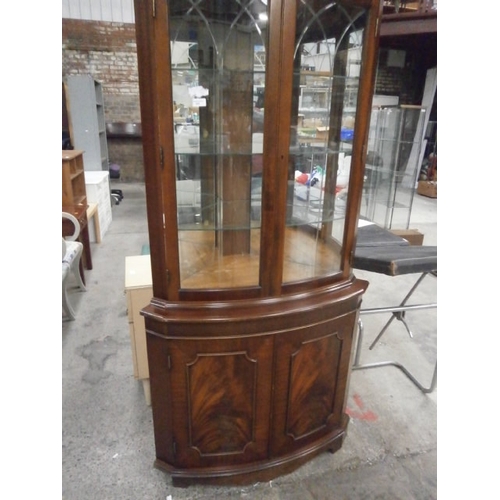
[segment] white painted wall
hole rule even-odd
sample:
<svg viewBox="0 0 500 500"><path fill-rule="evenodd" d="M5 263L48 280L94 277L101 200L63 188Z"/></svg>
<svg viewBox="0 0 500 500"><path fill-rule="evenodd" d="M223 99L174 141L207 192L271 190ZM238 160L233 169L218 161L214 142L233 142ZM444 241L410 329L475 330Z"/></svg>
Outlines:
<svg viewBox="0 0 500 500"><path fill-rule="evenodd" d="M62 0L62 18L79 19L86 20L131 23L135 23L133 0Z"/></svg>

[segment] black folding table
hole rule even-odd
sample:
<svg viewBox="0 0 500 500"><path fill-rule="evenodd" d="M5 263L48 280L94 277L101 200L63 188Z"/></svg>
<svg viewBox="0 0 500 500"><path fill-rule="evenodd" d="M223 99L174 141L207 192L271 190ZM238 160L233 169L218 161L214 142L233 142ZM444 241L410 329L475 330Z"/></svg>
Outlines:
<svg viewBox="0 0 500 500"><path fill-rule="evenodd" d="M434 390L437 380L437 360L435 365L430 385L426 387L420 383L405 366L396 361L384 361L362 364L360 360L363 337L363 324L360 316L372 314L392 313L390 318L369 347L370 351L384 334L394 319L401 321L404 325L410 337L414 337L405 318L405 311L437 308L437 303L431 303L412 305L406 304L414 292L426 276L433 276L437 278L437 246L412 246L404 239L377 225L361 221L358 233L353 266L356 269L392 276L411 274L419 274L419 277L400 304L360 310L359 327L354 362L352 369L357 370L368 369L387 366L394 366L401 370L422 392L429 393Z"/></svg>

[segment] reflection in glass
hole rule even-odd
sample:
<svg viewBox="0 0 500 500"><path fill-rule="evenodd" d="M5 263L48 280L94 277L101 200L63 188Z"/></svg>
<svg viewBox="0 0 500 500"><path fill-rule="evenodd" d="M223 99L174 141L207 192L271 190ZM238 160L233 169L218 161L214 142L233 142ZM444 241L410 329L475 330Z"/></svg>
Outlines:
<svg viewBox="0 0 500 500"><path fill-rule="evenodd" d="M181 288L220 288L258 285L260 245L262 175L273 165L263 165L263 144L267 33L267 3L260 0L229 0L225 2L198 0L168 0L171 47L175 132L174 136L181 278ZM284 283L332 275L340 271L340 257L343 238L359 77L365 10L358 7L347 7L333 1L310 2L298 0L290 141L285 246Z"/></svg>
<svg viewBox="0 0 500 500"><path fill-rule="evenodd" d="M230 0L223 2L196 0L168 0L175 129L174 144L176 163L176 183L181 281L181 288L225 288L239 286L254 286L258 284L260 235L263 113L262 100L265 77L267 3L259 0Z"/></svg>
<svg viewBox="0 0 500 500"><path fill-rule="evenodd" d="M361 8L347 8L335 2L327 1L310 2L300 0L298 4L294 70L294 83L290 140L290 152L287 223L285 246L284 281L296 281L334 274L340 270L340 252L343 236L357 95L359 82L364 13Z"/></svg>

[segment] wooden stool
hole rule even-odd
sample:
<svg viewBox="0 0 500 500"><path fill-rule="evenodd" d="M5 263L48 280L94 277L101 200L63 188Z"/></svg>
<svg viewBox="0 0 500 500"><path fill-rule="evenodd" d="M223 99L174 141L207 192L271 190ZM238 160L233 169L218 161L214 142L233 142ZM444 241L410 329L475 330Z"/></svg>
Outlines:
<svg viewBox="0 0 500 500"><path fill-rule="evenodd" d="M98 206L96 203L90 203L88 204L87 213L87 218L89 222L92 218L93 219L94 227L96 237L96 241L97 243L101 243L101 234L99 221Z"/></svg>

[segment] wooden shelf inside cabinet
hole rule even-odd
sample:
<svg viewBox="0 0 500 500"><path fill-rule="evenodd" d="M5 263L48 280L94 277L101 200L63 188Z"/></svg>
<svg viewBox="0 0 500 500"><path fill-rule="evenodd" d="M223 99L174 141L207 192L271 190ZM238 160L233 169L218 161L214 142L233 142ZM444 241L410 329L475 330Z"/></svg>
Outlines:
<svg viewBox="0 0 500 500"><path fill-rule="evenodd" d="M83 151L79 150L62 150L62 206L81 205L87 207L87 201L85 181L83 157Z"/></svg>

